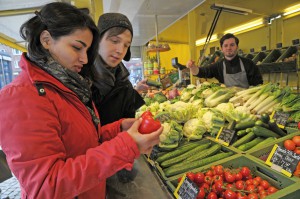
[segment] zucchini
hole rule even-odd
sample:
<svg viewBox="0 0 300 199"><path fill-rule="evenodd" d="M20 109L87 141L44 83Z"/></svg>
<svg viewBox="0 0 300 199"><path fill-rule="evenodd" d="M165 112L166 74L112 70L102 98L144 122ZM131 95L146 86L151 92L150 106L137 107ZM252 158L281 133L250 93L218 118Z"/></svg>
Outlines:
<svg viewBox="0 0 300 199"><path fill-rule="evenodd" d="M279 138L280 136L274 132L270 130L260 126L254 126L253 129L254 134L259 137L272 137Z"/></svg>
<svg viewBox="0 0 300 199"><path fill-rule="evenodd" d="M229 123L227 127L227 129L234 130L235 129L236 121L237 120L233 120L230 122Z"/></svg>
<svg viewBox="0 0 300 199"><path fill-rule="evenodd" d="M250 149L264 140L264 139L260 137L257 137L255 138L251 141L244 144L240 145L237 149L244 151L246 151Z"/></svg>
<svg viewBox="0 0 300 199"><path fill-rule="evenodd" d="M277 139L273 137L269 137L267 138L253 147L252 146L251 150L256 149L262 146L264 146L273 141Z"/></svg>
<svg viewBox="0 0 300 199"><path fill-rule="evenodd" d="M210 146L211 142L205 144L195 147L197 148L193 148L193 149L186 152L176 157L174 157L170 159L164 161L159 165L162 167L169 167L188 158L189 157L201 151L206 149Z"/></svg>
<svg viewBox="0 0 300 199"><path fill-rule="evenodd" d="M256 126L261 126L265 128L269 129L269 127L268 123L265 123L261 120L257 120L255 123Z"/></svg>
<svg viewBox="0 0 300 199"><path fill-rule="evenodd" d="M247 133L245 129L237 131L237 133L236 133L238 137L241 137L247 134L248 132Z"/></svg>
<svg viewBox="0 0 300 199"><path fill-rule="evenodd" d="M217 153L221 150L221 146L220 144L216 144L214 145L209 148L198 153L191 156L185 160L184 160L183 164L201 159L212 155Z"/></svg>
<svg viewBox="0 0 300 199"><path fill-rule="evenodd" d="M260 119L265 123L268 124L268 123L270 119L270 118L269 114L265 113L262 114Z"/></svg>
<svg viewBox="0 0 300 199"><path fill-rule="evenodd" d="M212 156L204 158L205 159L195 161L188 164L186 164L183 166L182 167L172 166L164 170L163 170L166 177L168 177L183 173L184 173L193 169L210 164L210 163L215 162L233 155L233 152L225 152L227 153L222 152Z"/></svg>
<svg viewBox="0 0 300 199"><path fill-rule="evenodd" d="M246 131L248 133L253 131L252 128L251 126L251 128L247 128Z"/></svg>
<svg viewBox="0 0 300 199"><path fill-rule="evenodd" d="M200 145L196 143L189 143L189 144L181 146L182 147L179 147L172 151L164 154L157 158L156 162L160 163L168 159L170 159L174 157L178 156L196 147Z"/></svg>
<svg viewBox="0 0 300 199"><path fill-rule="evenodd" d="M270 129L271 130L282 137L283 136L288 135L279 127L278 126L275 120L271 119L268 124Z"/></svg>
<svg viewBox="0 0 300 199"><path fill-rule="evenodd" d="M234 147L237 147L252 140L256 137L254 133L252 132L250 132L244 136L243 137L239 139L231 145Z"/></svg>
<svg viewBox="0 0 300 199"><path fill-rule="evenodd" d="M250 121L241 122L235 125L235 129L238 130L240 130L250 128L254 126L255 125L255 121L254 120L250 120Z"/></svg>

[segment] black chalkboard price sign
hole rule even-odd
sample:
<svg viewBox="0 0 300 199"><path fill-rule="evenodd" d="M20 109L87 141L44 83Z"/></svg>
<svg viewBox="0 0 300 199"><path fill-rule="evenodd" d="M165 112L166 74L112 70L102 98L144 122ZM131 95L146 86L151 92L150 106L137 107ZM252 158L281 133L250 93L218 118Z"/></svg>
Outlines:
<svg viewBox="0 0 300 199"><path fill-rule="evenodd" d="M300 160L300 155L297 154L292 151L288 150L283 147L279 146L276 143L266 161L266 165L267 163L272 168L290 177L291 177L295 170Z"/></svg>
<svg viewBox="0 0 300 199"><path fill-rule="evenodd" d="M235 130L233 130L225 128L221 128L216 137L216 141L223 145L228 146L230 145L236 133Z"/></svg>
<svg viewBox="0 0 300 199"><path fill-rule="evenodd" d="M271 114L271 118L275 120L277 124L280 128L284 128L287 123L288 119L290 115L291 114L279 111L275 111Z"/></svg>
<svg viewBox="0 0 300 199"><path fill-rule="evenodd" d="M187 177L185 174L182 178L182 179L178 185L174 193L174 196L178 199L196 199L199 191L199 187Z"/></svg>

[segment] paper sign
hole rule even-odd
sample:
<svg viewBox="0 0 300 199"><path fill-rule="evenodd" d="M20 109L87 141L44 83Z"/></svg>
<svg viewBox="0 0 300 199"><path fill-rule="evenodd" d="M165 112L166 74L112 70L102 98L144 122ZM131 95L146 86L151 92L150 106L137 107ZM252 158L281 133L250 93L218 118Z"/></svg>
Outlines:
<svg viewBox="0 0 300 199"><path fill-rule="evenodd" d="M223 145L228 146L230 145L236 133L235 130L233 130L227 129L222 127L218 133L216 139L216 141Z"/></svg>
<svg viewBox="0 0 300 199"><path fill-rule="evenodd" d="M199 187L187 177L184 175L181 180L176 189L174 193L174 196L178 199L196 199L199 191Z"/></svg>
<svg viewBox="0 0 300 199"><path fill-rule="evenodd" d="M275 111L271 114L271 118L275 120L278 126L283 129L287 123L288 119L290 115L291 114L283 112L277 111Z"/></svg>
<svg viewBox="0 0 300 199"><path fill-rule="evenodd" d="M288 150L283 147L281 147L276 144L275 144L271 152L266 161L266 164L270 166L274 169L290 177L291 177L295 170L300 160L300 155L297 154L292 151Z"/></svg>

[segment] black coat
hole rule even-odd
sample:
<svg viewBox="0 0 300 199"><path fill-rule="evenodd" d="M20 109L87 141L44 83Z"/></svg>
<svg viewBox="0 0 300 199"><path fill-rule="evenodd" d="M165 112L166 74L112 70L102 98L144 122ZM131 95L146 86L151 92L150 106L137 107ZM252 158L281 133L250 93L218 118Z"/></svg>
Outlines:
<svg viewBox="0 0 300 199"><path fill-rule="evenodd" d="M122 118L134 118L136 110L146 103L140 95L133 87L129 79L129 73L125 66L121 63L115 68L106 69L103 65L103 61L98 57L98 59L95 64L96 68L93 72L94 77L93 80L94 82L92 88L92 97L97 109L100 116L101 126L118 120Z"/></svg>

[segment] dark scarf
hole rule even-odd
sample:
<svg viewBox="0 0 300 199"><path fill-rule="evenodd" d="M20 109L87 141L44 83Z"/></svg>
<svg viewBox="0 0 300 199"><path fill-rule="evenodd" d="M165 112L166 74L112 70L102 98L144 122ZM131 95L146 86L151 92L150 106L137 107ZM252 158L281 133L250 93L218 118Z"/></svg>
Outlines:
<svg viewBox="0 0 300 199"><path fill-rule="evenodd" d="M51 57L49 57L51 56L47 57L47 61L41 60L35 60L31 57L29 58L33 61L41 68L57 79L76 94L83 104L85 105L89 112L92 117L94 125L97 127L97 126L100 122L99 118L96 115L93 109L92 110L91 99L91 82L89 79L85 79L80 75L79 74L68 69L62 66L58 63Z"/></svg>
<svg viewBox="0 0 300 199"><path fill-rule="evenodd" d="M111 67L106 64L99 55L98 55L95 61L95 63L92 69L93 77L93 83L94 85L97 89L99 93L102 98L108 94L115 86L118 83L120 83L128 81L129 72L123 64L122 62L116 67Z"/></svg>

